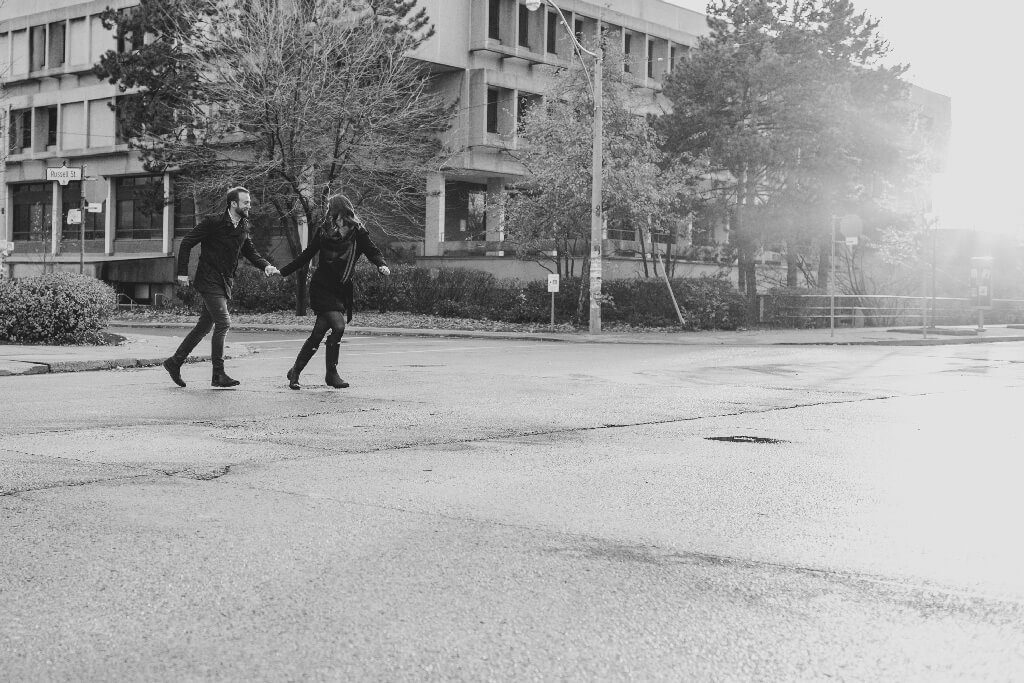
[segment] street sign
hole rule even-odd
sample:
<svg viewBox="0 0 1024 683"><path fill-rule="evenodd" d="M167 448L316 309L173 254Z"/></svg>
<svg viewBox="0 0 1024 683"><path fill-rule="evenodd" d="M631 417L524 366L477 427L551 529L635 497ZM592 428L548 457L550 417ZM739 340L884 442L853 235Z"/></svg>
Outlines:
<svg viewBox="0 0 1024 683"><path fill-rule="evenodd" d="M970 278L971 296L974 307L980 310L992 308L992 273L993 257L971 257L971 263Z"/></svg>
<svg viewBox="0 0 1024 683"><path fill-rule="evenodd" d="M859 237L853 236L855 237L846 237L845 242L847 246L857 246L859 243Z"/></svg>
<svg viewBox="0 0 1024 683"><path fill-rule="evenodd" d="M69 209L67 215L67 224L72 225L82 224L82 213L80 209Z"/></svg>
<svg viewBox="0 0 1024 683"><path fill-rule="evenodd" d="M66 186L69 181L82 181L82 167L73 167L61 166L59 167L50 167L46 168L46 181L55 181Z"/></svg>
<svg viewBox="0 0 1024 683"><path fill-rule="evenodd" d="M101 213L103 208L101 203L88 203L86 207L87 212L92 213Z"/></svg>
<svg viewBox="0 0 1024 683"><path fill-rule="evenodd" d="M839 219L839 231L847 238L860 236L863 232L863 223L860 217L856 214L846 214Z"/></svg>
<svg viewBox="0 0 1024 683"><path fill-rule="evenodd" d="M549 274L547 277L547 291L553 293L559 292L559 274Z"/></svg>

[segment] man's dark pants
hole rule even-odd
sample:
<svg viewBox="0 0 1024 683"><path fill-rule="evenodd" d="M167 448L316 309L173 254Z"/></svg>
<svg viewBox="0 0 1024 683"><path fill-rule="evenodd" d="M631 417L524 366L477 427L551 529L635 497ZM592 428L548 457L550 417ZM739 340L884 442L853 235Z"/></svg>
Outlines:
<svg viewBox="0 0 1024 683"><path fill-rule="evenodd" d="M224 373L224 343L226 334L230 326L230 316L227 303L228 299L224 294L218 293L200 292L204 305L197 324L185 338L171 358L180 366L185 362L189 354L212 329L213 333L211 341L211 360L214 373Z"/></svg>

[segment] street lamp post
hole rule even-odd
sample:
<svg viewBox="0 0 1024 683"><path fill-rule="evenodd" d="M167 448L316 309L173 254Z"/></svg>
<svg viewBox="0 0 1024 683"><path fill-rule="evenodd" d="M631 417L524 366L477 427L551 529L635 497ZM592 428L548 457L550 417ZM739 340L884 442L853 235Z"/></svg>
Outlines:
<svg viewBox="0 0 1024 683"><path fill-rule="evenodd" d="M599 334L601 330L601 311L600 307L602 283L603 238L602 191L603 120L602 93L603 69L603 52L600 39L600 16L598 20L598 39L594 51L585 48L576 36L562 10L554 0L527 0L525 5L530 12L535 11L546 2L558 12L561 24L566 30L581 61L584 53L595 58L595 63L592 90L594 99L592 157L591 229L590 244L590 289L589 330L591 334Z"/></svg>

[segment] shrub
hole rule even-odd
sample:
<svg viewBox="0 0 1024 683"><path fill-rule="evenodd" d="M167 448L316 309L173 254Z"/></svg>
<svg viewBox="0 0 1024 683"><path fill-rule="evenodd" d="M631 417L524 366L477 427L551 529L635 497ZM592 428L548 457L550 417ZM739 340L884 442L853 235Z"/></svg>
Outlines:
<svg viewBox="0 0 1024 683"><path fill-rule="evenodd" d="M261 270L246 265L240 265L234 279L232 290L232 307L239 310L258 312L267 312L294 308L296 299L296 275L286 278L276 276L266 277Z"/></svg>
<svg viewBox="0 0 1024 683"><path fill-rule="evenodd" d="M116 293L110 286L90 276L61 272L3 282L0 286L0 338L20 343L77 344L95 344L104 342L103 330L110 315L116 308Z"/></svg>

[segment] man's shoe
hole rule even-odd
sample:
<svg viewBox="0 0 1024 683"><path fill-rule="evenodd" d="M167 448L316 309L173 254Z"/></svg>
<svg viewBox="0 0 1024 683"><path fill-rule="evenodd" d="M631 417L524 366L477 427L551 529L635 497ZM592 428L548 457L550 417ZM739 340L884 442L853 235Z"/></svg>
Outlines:
<svg viewBox="0 0 1024 683"><path fill-rule="evenodd" d="M173 358L169 358L162 362L163 368L167 371L173 381L180 387L186 387L186 383L182 378L180 372L180 366Z"/></svg>
<svg viewBox="0 0 1024 683"><path fill-rule="evenodd" d="M289 388L295 390L301 390L301 384L299 383L300 373L294 366L286 373L286 377L289 382Z"/></svg>
<svg viewBox="0 0 1024 683"><path fill-rule="evenodd" d="M213 377L211 382L211 386L219 388L228 388L236 386L240 384L240 382L230 377L225 372L214 372Z"/></svg>

